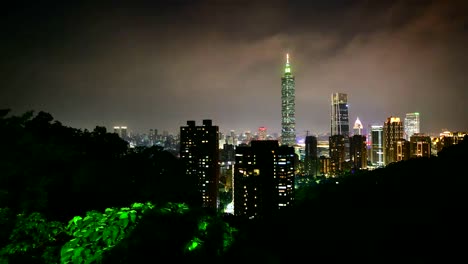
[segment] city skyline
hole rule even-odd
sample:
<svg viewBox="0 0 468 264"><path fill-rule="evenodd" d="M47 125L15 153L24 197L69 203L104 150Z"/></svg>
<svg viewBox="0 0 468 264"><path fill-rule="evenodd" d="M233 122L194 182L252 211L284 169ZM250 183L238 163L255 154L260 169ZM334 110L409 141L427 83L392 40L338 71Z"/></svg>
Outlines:
<svg viewBox="0 0 468 264"><path fill-rule="evenodd" d="M130 131L146 133L153 128L174 133L189 120L211 119L223 132L234 130L239 133L265 126L270 133L281 133L281 87L278 83L284 66L284 54L289 53L294 59L294 71L296 86L296 135L325 133L329 131L330 104L329 98L332 93L348 94L349 120L360 118L365 129L371 124L382 123L390 116L404 118L407 113L420 112L420 132L425 133L441 133L443 128L452 131L466 131L468 127L467 111L463 106L468 97L466 69L468 65L467 1L450 1L357 1L352 3L339 1L272 1L268 7L261 1L163 1L123 3L117 1L111 6L93 3L57 4L53 6L42 3L5 7L6 16L2 16L3 40L0 44L4 52L1 64L5 77L1 79L0 108L10 108L15 115L30 110L48 112L65 125L80 128L127 126Z"/></svg>

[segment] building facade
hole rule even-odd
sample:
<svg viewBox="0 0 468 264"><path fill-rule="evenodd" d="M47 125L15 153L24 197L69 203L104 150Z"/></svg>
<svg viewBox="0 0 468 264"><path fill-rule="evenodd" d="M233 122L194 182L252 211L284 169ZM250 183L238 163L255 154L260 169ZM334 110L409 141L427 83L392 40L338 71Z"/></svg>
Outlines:
<svg viewBox="0 0 468 264"><path fill-rule="evenodd" d="M203 207L218 209L218 191L219 175L220 171L219 166L219 130L218 126L213 126L211 120L205 119L201 126L197 126L195 121L187 121L187 126L180 126L180 158L183 162L187 174L193 177L196 177L198 181L197 185L203 202Z"/></svg>
<svg viewBox="0 0 468 264"><path fill-rule="evenodd" d="M306 136L305 141L305 147L304 168L304 172L309 176L317 176L319 171L318 149L317 146L317 137L313 136Z"/></svg>
<svg viewBox="0 0 468 264"><path fill-rule="evenodd" d="M383 126L381 125L372 125L371 128L371 147L370 149L371 153L370 157L371 161L371 164L376 167L381 167L385 165L383 155Z"/></svg>
<svg viewBox="0 0 468 264"><path fill-rule="evenodd" d="M420 133L420 115L417 111L413 113L407 113L405 117L404 124L404 133L405 131L404 138L408 141L409 141L412 135L416 133Z"/></svg>
<svg viewBox="0 0 468 264"><path fill-rule="evenodd" d="M280 146L278 140L252 140L250 146L245 145L236 147L236 156L234 176L234 215L243 216L250 219L274 216L279 210L292 206L294 198L294 168L295 156L293 147L285 146Z"/></svg>
<svg viewBox="0 0 468 264"><path fill-rule="evenodd" d="M399 138L401 139L397 139L394 145L396 145L394 147L396 151L396 156L395 161L399 161L408 160L410 157L410 146L409 141L403 138Z"/></svg>
<svg viewBox="0 0 468 264"><path fill-rule="evenodd" d="M386 166L391 163L397 161L397 155L396 142L401 139L403 139L404 133L403 127L403 123L401 122L399 117L395 117L391 116L392 117L388 117L383 127L383 138L384 162Z"/></svg>
<svg viewBox="0 0 468 264"><path fill-rule="evenodd" d="M341 135L344 137L345 155L345 159L348 160L349 158L349 120L348 105L348 101L347 94L341 93L333 93L331 96L331 136L337 135Z"/></svg>
<svg viewBox="0 0 468 264"><path fill-rule="evenodd" d="M263 127L259 127L258 130L258 135L257 139L260 140L266 140L267 138L267 128L262 126Z"/></svg>
<svg viewBox="0 0 468 264"><path fill-rule="evenodd" d="M118 134L120 138L127 140L129 136L128 134L127 127L125 126L114 126L114 133Z"/></svg>
<svg viewBox="0 0 468 264"><path fill-rule="evenodd" d="M359 170L368 168L367 167L367 152L366 137L362 135L355 135L351 137L350 142L350 156L353 168Z"/></svg>
<svg viewBox="0 0 468 264"><path fill-rule="evenodd" d="M334 135L329 137L329 146L330 168L330 173L333 175L337 175L343 171L344 170L345 160L345 139L343 135Z"/></svg>
<svg viewBox="0 0 468 264"><path fill-rule="evenodd" d="M431 154L431 149L432 141L430 137L420 133L416 133L411 136L410 141L410 157L412 158L416 158L421 157L430 158Z"/></svg>

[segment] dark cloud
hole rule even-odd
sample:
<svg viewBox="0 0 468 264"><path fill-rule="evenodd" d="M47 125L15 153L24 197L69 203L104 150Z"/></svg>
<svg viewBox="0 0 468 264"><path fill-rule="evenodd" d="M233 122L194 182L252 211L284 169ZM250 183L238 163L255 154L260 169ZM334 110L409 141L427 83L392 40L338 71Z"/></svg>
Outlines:
<svg viewBox="0 0 468 264"><path fill-rule="evenodd" d="M75 127L92 128L96 125L126 124L130 129L142 132L154 128L176 132L188 119L199 120L211 117L222 131L235 130L254 130L265 125L270 131L280 132L280 81L285 53L290 52L296 80L297 132L303 135L305 130L317 133L329 131L329 95L334 92L348 93L352 122L358 116L364 125L384 121L390 114L403 117L406 112L421 112L423 132L438 132L442 129L468 130L467 113L463 105L468 98L467 55L467 1L274 1L226 1L159 1L88 4L53 6L40 5L8 9L2 21L2 59L0 69L5 75L1 82L0 105L21 112L31 109L48 111L58 120Z"/></svg>

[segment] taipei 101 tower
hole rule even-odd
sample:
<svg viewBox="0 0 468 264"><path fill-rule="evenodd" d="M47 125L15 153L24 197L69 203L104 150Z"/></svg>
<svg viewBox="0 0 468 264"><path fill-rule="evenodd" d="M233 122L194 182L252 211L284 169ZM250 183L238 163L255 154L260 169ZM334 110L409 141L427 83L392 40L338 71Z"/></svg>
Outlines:
<svg viewBox="0 0 468 264"><path fill-rule="evenodd" d="M291 72L291 68L289 60L289 53L286 56L286 62L283 75L281 79L282 83L281 95L282 107L282 128L281 139L282 145L293 146L296 144L295 118L295 79Z"/></svg>

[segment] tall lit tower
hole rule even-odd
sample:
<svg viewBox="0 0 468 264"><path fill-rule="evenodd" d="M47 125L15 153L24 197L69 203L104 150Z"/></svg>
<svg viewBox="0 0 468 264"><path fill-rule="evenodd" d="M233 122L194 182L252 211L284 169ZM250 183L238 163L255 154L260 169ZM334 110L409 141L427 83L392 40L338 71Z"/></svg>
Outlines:
<svg viewBox="0 0 468 264"><path fill-rule="evenodd" d="M281 137L282 141L282 145L294 146L296 143L295 118L295 79L291 72L291 68L289 60L289 53L286 56L286 62L284 70L284 74L281 79L282 83L281 97L282 99L282 133Z"/></svg>
<svg viewBox="0 0 468 264"><path fill-rule="evenodd" d="M404 125L405 139L409 141L412 135L416 133L420 133L420 117L418 112L413 112L415 113L407 113L404 121Z"/></svg>
<svg viewBox="0 0 468 264"><path fill-rule="evenodd" d="M348 105L347 94L343 93L333 93L331 96L331 136L340 135L344 136L345 155L345 159L349 159L349 122Z"/></svg>

